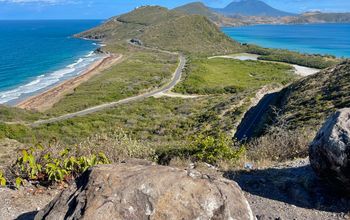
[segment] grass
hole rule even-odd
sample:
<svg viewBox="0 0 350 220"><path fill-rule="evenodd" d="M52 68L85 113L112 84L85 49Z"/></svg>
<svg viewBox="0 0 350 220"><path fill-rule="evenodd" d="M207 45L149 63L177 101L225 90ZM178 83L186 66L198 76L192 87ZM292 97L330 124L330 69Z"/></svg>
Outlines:
<svg viewBox="0 0 350 220"><path fill-rule="evenodd" d="M339 64L342 60L331 55L309 54L304 54L297 52L281 49L264 48L259 46L253 45L245 45L245 52L261 55L258 59L262 60L282 62L299 65L313 68L322 69Z"/></svg>
<svg viewBox="0 0 350 220"><path fill-rule="evenodd" d="M346 108L350 106L350 62L347 61L333 69L327 69L307 78L298 81L292 84L282 91L282 98L280 103L276 103L279 110L278 118L288 121L289 129L296 130L300 130L306 128L319 128L328 116L338 109Z"/></svg>
<svg viewBox="0 0 350 220"><path fill-rule="evenodd" d="M21 122L34 121L39 119L39 118L43 115L37 112L29 111L11 107L5 106L0 105L0 123L3 122Z"/></svg>
<svg viewBox="0 0 350 220"><path fill-rule="evenodd" d="M60 115L65 113L78 111L89 107L118 100L148 91L156 88L169 82L177 66L178 60L177 56L163 53L148 51L141 51L137 50L132 53L127 53L124 61L101 74L92 78L75 89L73 93L66 96L60 101L54 105L52 109L48 110L47 113L51 115Z"/></svg>
<svg viewBox="0 0 350 220"><path fill-rule="evenodd" d="M243 51L241 45L221 32L219 28L206 17L198 15L185 15L184 13L156 6L148 6L139 8L129 13L109 19L108 21L100 26L76 35L78 37L103 40L109 44L113 44L117 42L122 43L132 38L138 38L142 40L144 45L171 51L180 51L189 54L212 55L221 54L225 54Z"/></svg>
<svg viewBox="0 0 350 220"><path fill-rule="evenodd" d="M165 21L157 25L153 25L146 29L142 36L140 37L146 45L153 47L157 47L168 50L175 51L180 51L188 54L207 55L230 54L228 53L242 52L241 45L231 39L219 30L217 26L205 17L198 15L188 15Z"/></svg>
<svg viewBox="0 0 350 220"><path fill-rule="evenodd" d="M233 93L248 90L255 90L267 84L286 84L295 78L295 76L291 71L291 67L287 65L252 61L243 61L221 58L217 58L213 59L193 59L187 67L187 74L183 82L182 82L176 87L176 91L179 92L194 94L210 94Z"/></svg>

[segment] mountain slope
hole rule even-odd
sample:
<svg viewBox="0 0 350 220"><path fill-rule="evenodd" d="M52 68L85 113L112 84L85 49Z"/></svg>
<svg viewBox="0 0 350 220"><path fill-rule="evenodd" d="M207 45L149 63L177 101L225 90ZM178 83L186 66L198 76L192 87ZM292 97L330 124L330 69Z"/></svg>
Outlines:
<svg viewBox="0 0 350 220"><path fill-rule="evenodd" d="M132 38L137 38L141 39L145 46L155 47L172 51L178 51L190 53L205 54L221 54L237 52L241 51L241 45L222 33L219 28L206 17L198 15L187 15L182 12L168 9L156 6L145 6L137 9L129 13L109 19L107 22L100 26L77 35L75 36L85 38L102 40L109 44L123 43Z"/></svg>
<svg viewBox="0 0 350 220"><path fill-rule="evenodd" d="M229 16L239 15L248 16L262 16L275 17L292 16L296 14L282 11L274 8L263 2L258 0L243 0L238 2L233 2L228 5L224 8L220 9L212 9L215 11L224 15Z"/></svg>
<svg viewBox="0 0 350 220"><path fill-rule="evenodd" d="M281 100L283 100L279 105L280 113L279 117L286 121L288 126L293 129L314 128L320 126L328 116L337 109L348 107L350 107L350 61L345 61L343 63L320 72L317 74L306 78L294 83L288 87L282 92L283 96Z"/></svg>
<svg viewBox="0 0 350 220"><path fill-rule="evenodd" d="M242 20L242 19L230 17L226 17L223 15L215 12L202 3L200 2L193 2L173 9L173 11L176 11L184 13L191 15L201 15L206 17L218 26L237 26L248 25L251 24Z"/></svg>
<svg viewBox="0 0 350 220"><path fill-rule="evenodd" d="M173 50L187 52L218 54L226 54L236 48L240 48L240 43L234 42L218 29L219 28L208 19L202 16L196 15L188 15L173 20L169 20L148 28L141 37L141 40L145 42L146 45L153 47L159 47L168 50Z"/></svg>
<svg viewBox="0 0 350 220"><path fill-rule="evenodd" d="M194 2L172 9L175 11L179 11L183 12L187 14L195 14L204 16L214 21L218 20L220 16L212 11L202 3L200 2Z"/></svg>
<svg viewBox="0 0 350 220"><path fill-rule="evenodd" d="M307 13L302 15L301 15L292 20L290 23L349 23L350 21L350 13Z"/></svg>

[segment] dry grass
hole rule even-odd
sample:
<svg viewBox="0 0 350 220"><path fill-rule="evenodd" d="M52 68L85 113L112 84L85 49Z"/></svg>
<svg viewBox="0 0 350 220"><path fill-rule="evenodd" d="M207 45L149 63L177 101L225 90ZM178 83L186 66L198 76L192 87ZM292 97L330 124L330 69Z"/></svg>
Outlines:
<svg viewBox="0 0 350 220"><path fill-rule="evenodd" d="M83 155L90 154L96 154L102 151L112 163L118 162L129 159L133 158L137 159L156 160L155 152L156 153L155 149L150 146L144 142L133 140L121 129L110 132L99 134L94 135L88 138L84 141L79 144L78 147L82 152Z"/></svg>
<svg viewBox="0 0 350 220"><path fill-rule="evenodd" d="M308 153L308 146L315 134L315 131L307 130L288 130L282 127L272 127L266 134L252 141L247 144L247 151L248 158L254 161L263 161L265 160L282 162L283 161L291 160L297 158L302 158L307 157Z"/></svg>

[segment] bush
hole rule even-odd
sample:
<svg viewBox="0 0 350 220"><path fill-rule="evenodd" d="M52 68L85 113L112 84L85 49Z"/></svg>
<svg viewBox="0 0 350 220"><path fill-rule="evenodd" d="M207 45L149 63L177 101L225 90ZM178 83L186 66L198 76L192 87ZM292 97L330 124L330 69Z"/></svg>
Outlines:
<svg viewBox="0 0 350 220"><path fill-rule="evenodd" d="M157 151L158 158L158 162L162 164L169 164L172 159L176 158L185 159L183 160L189 159L195 162L203 162L208 163L212 165L218 165L222 163L234 164L245 152L245 147L239 144L234 141L227 135L219 132L216 136L210 135L201 134L190 137L190 145L188 148L184 148L161 150Z"/></svg>
<svg viewBox="0 0 350 220"><path fill-rule="evenodd" d="M28 149L23 149L15 164L10 168L15 175L16 179L16 186L18 188L23 179L30 181L38 181L40 184L49 185L53 183L58 183L74 179L89 168L99 164L108 164L109 160L104 153L92 154L84 156L78 156L78 149L66 148L56 153L50 147L44 148L40 143L35 146Z"/></svg>
<svg viewBox="0 0 350 220"><path fill-rule="evenodd" d="M238 160L242 155L245 151L245 148L242 146L237 147L237 145L227 134L219 133L216 137L212 136L205 136L201 134L195 137L191 144L191 149L192 147L194 152L193 156L196 160L214 165L216 165L222 161L232 163Z"/></svg>
<svg viewBox="0 0 350 220"><path fill-rule="evenodd" d="M5 176L4 178L4 174L1 170L0 173L0 186L3 186L1 187L6 186L6 182L7 183Z"/></svg>
<svg viewBox="0 0 350 220"><path fill-rule="evenodd" d="M133 158L151 160L156 160L156 153L154 149L150 146L143 142L137 141L132 139L121 129L116 129L118 130L108 132L101 134L97 134L92 136L81 143L80 143L78 147L83 155L90 154L96 154L99 152L104 152L112 163L120 162L126 159Z"/></svg>
<svg viewBox="0 0 350 220"><path fill-rule="evenodd" d="M276 161L281 162L298 158L304 158L308 156L308 146L311 140L312 136L312 131L298 130L291 130L286 128L278 127L272 127L266 134L258 138L253 140L247 144L247 154L249 158L255 161L263 160Z"/></svg>
<svg viewBox="0 0 350 220"><path fill-rule="evenodd" d="M338 64L341 61L334 58L336 57L327 55L328 56L324 56L317 54L304 54L287 50L279 49L264 48L254 45L248 45L245 52L261 55L258 59L263 60L283 62L300 65L308 67L322 69Z"/></svg>

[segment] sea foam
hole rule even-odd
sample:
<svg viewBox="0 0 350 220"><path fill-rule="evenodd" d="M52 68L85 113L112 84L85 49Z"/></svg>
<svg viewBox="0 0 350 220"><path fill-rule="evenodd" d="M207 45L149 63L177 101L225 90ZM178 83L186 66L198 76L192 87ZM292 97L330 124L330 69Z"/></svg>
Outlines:
<svg viewBox="0 0 350 220"><path fill-rule="evenodd" d="M92 63L98 60L103 58L103 56L96 54L92 51L90 52L82 58L80 58L73 63L69 65L62 69L49 73L38 76L31 81L14 89L6 91L0 92L0 104L5 104L11 102L11 103L15 102L20 99L43 91L50 88L58 83L73 77L79 75L85 71Z"/></svg>

